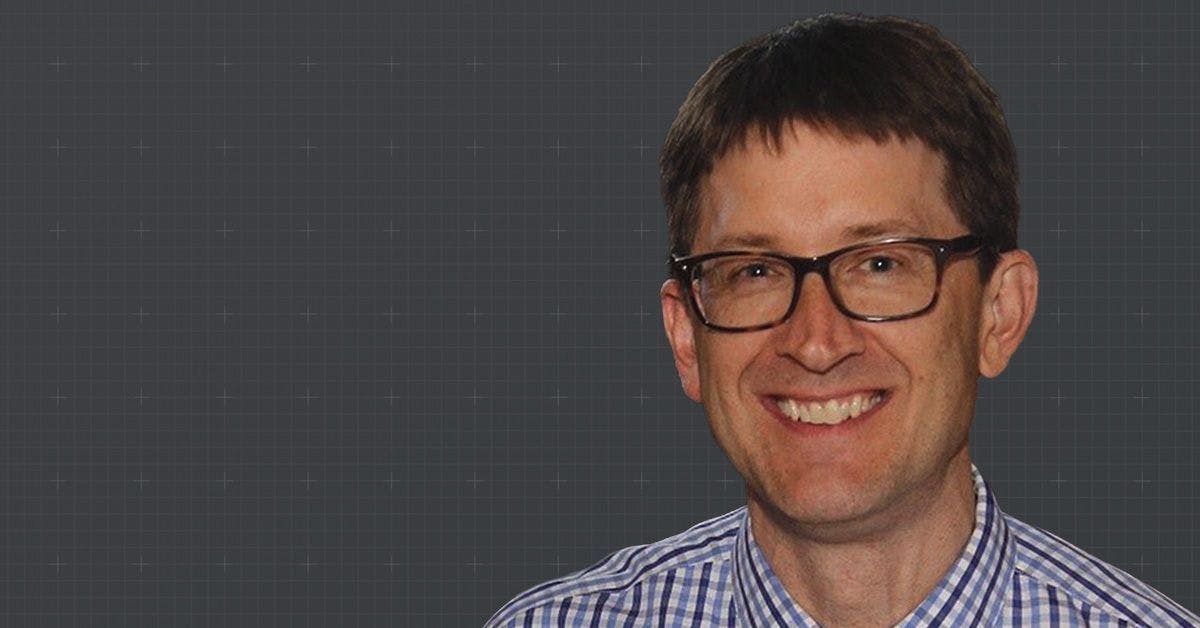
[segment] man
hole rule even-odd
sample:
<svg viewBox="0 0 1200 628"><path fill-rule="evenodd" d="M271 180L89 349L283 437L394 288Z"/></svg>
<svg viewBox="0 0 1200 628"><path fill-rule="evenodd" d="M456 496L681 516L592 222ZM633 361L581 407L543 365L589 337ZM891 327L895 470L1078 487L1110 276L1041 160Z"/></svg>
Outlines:
<svg viewBox="0 0 1200 628"><path fill-rule="evenodd" d="M960 50L927 25L895 18L826 15L759 37L721 56L691 90L669 133L660 164L671 237L671 277L661 289L664 324L685 393L706 408L713 436L746 481L748 506L656 543L621 550L595 566L526 591L498 611L488 626L608 625L639 626L1076 626L1195 626L1200 620L1147 585L1041 530L1004 515L968 456L968 436L980 377L1001 374L1033 319L1039 276L1032 256L1017 247L1017 179L1014 148L996 96Z"/></svg>

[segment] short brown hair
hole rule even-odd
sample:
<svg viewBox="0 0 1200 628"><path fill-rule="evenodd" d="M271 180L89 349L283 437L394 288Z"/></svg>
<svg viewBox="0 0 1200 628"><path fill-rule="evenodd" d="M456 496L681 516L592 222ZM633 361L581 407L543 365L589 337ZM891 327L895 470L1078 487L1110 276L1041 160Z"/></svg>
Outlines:
<svg viewBox="0 0 1200 628"><path fill-rule="evenodd" d="M787 123L798 122L840 133L848 138L868 137L877 142L917 137L946 161L944 193L960 222L986 242L980 258L980 277L989 278L999 252L1016 249L1019 207L1015 150L996 93L976 70L964 52L929 25L903 18L837 14L827 14L794 23L746 42L716 59L688 93L668 133L660 160L662 192L667 211L671 254L689 255L698 228L702 186L715 162L754 131L761 132L766 145L778 147Z"/></svg>

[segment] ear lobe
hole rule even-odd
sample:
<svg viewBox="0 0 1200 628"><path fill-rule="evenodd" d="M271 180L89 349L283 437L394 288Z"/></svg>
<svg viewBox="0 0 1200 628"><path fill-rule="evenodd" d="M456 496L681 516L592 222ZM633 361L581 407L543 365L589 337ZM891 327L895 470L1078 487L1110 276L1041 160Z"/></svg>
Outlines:
<svg viewBox="0 0 1200 628"><path fill-rule="evenodd" d="M694 326L690 313L687 298L677 280L670 279L665 282L660 290L660 296L665 332L673 353L675 363L684 393L695 402L701 402L698 366L695 343Z"/></svg>
<svg viewBox="0 0 1200 628"><path fill-rule="evenodd" d="M1038 271L1032 256L1025 250L1014 250L1002 254L984 291L980 322L979 353L979 368L982 375L990 378L999 375L1006 367L1010 359L1023 339L1035 313L1038 290Z"/></svg>

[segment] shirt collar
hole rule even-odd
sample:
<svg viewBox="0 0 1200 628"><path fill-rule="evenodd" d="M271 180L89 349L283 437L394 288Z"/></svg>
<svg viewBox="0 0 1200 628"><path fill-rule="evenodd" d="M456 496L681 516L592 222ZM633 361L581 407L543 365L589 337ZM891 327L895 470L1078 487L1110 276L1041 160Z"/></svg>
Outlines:
<svg viewBox="0 0 1200 628"><path fill-rule="evenodd" d="M993 496L978 470L972 465L971 469L976 498L974 529L963 552L942 579L916 609L898 623L897 627L910 628L944 625L963 626L991 626L1001 617L1015 567L1015 555L1009 530ZM790 596L774 573L761 548L753 538L748 508L743 514L734 550L733 572L734 602L738 618L751 627L798 626L815 628L819 625Z"/></svg>

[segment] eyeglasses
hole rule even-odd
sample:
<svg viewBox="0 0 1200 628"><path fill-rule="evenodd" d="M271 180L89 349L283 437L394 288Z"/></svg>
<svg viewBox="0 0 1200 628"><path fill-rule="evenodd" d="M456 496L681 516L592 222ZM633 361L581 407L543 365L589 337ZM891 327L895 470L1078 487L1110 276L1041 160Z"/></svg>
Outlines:
<svg viewBox="0 0 1200 628"><path fill-rule="evenodd" d="M673 276L682 283L692 305L705 325L717 331L738 332L762 330L781 324L794 313L804 276L813 271L820 274L835 306L846 316L862 321L879 322L916 317L930 310L936 303L942 276L946 265L952 257L977 253L984 243L977 235L967 235L952 239L895 238L853 245L817 257L805 258L766 252L742 251L722 251L684 257L672 256L669 264Z"/></svg>

